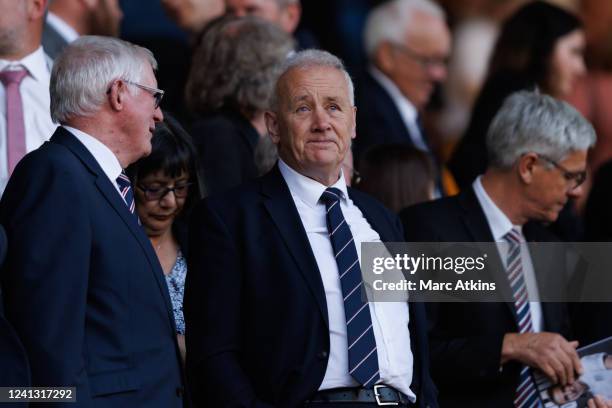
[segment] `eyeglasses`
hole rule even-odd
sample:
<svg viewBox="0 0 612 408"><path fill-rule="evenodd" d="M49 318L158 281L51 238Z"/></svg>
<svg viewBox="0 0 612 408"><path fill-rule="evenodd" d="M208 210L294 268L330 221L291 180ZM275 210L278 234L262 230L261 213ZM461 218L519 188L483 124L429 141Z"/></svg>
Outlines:
<svg viewBox="0 0 612 408"><path fill-rule="evenodd" d="M436 67L440 67L445 68L448 64L448 57L429 57L421 54L403 45L396 43L392 43L393 48L399 51L413 60L420 64L424 69L428 69Z"/></svg>
<svg viewBox="0 0 612 408"><path fill-rule="evenodd" d="M176 198L186 198L189 192L189 187L194 183L186 183L177 185L173 187L149 187L142 185L137 186L144 194L146 201L155 201L160 200L166 196L169 192L173 192Z"/></svg>
<svg viewBox="0 0 612 408"><path fill-rule="evenodd" d="M587 174L587 170L579 171L570 171L561 165L557 162L547 157L542 155L538 155L539 158L551 164L560 171L567 182L571 184L571 190L573 190L580 186L586 180Z"/></svg>
<svg viewBox="0 0 612 408"><path fill-rule="evenodd" d="M122 81L129 84L140 88L150 93L153 97L155 101L155 109L158 108L165 93L165 91L156 88L150 87L132 81L126 80ZM110 94L114 80L109 87L106 93Z"/></svg>
<svg viewBox="0 0 612 408"><path fill-rule="evenodd" d="M134 82L128 80L124 80L124 82L133 85L142 89L152 94L153 97L155 101L155 106L156 110L158 108L165 93L164 91L156 88L150 87Z"/></svg>

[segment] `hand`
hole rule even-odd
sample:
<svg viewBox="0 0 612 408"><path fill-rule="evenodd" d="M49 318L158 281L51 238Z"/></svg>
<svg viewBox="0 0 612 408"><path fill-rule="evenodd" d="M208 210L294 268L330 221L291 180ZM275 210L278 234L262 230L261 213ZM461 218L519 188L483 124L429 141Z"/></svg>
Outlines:
<svg viewBox="0 0 612 408"><path fill-rule="evenodd" d="M612 408L612 401L603 399L601 396L597 395L593 398L589 399L587 404L588 408Z"/></svg>
<svg viewBox="0 0 612 408"><path fill-rule="evenodd" d="M541 333L507 333L504 337L502 347L501 364L514 360L540 370L555 384L567 385L574 382L578 375L582 374L582 366L576 350L578 341L567 342L562 336L555 333L543 332Z"/></svg>

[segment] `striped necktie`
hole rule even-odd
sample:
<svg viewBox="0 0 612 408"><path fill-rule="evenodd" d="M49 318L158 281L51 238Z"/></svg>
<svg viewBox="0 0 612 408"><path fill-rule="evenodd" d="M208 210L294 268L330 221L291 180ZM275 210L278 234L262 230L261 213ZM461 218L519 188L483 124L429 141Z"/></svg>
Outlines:
<svg viewBox="0 0 612 408"><path fill-rule="evenodd" d="M370 387L380 378L376 345L370 312L369 304L363 301L361 296L363 285L358 256L352 234L340 208L340 198L343 194L339 189L331 187L325 190L319 200L325 204L327 212L326 219L330 239L338 268L344 303L345 317L347 325L347 333L349 364L349 372L354 379L365 387Z"/></svg>
<svg viewBox="0 0 612 408"><path fill-rule="evenodd" d="M120 193L123 199L128 207L129 211L136 216L135 211L135 204L133 192L131 185L130 179L129 179L126 174L123 170L119 176L116 180L117 184L119 187Z"/></svg>
<svg viewBox="0 0 612 408"><path fill-rule="evenodd" d="M515 308L517 316L519 331L521 333L533 332L533 328L528 295L527 289L524 278L521 257L521 232L513 227L503 238L509 245L506 265L508 278L513 295ZM515 408L523 408L540 407L541 405L536 385L533 377L531 368L527 366L523 366L520 373L519 382L516 392L514 402Z"/></svg>

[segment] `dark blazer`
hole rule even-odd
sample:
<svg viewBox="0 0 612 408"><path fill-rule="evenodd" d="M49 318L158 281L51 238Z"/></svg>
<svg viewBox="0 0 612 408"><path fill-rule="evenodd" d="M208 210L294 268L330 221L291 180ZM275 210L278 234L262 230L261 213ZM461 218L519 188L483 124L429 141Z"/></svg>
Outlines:
<svg viewBox="0 0 612 408"><path fill-rule="evenodd" d="M357 126L356 137L354 141L353 149L356 161L372 146L389 143L413 144L408 130L393 100L387 92L369 72L364 72L356 84Z"/></svg>
<svg viewBox="0 0 612 408"><path fill-rule="evenodd" d="M62 37L60 33L55 30L47 21L45 21L42 34L41 43L46 54L53 60L57 57L62 50L68 45L68 42Z"/></svg>
<svg viewBox="0 0 612 408"><path fill-rule="evenodd" d="M3 309L2 298L2 290L0 287L0 386L30 386L30 378L29 365L25 351L13 328L5 318ZM4 229L0 224L0 267L5 259L7 251L7 239ZM17 406L25 406L22 404L14 404Z"/></svg>
<svg viewBox="0 0 612 408"><path fill-rule="evenodd" d="M466 302L462 303L427 303L427 313L433 378L440 391L439 399L441 407L511 407L519 377L520 366L517 362L507 364L500 370L501 347L505 332L519 332L513 303L486 303ZM468 188L456 196L416 205L406 209L400 214L404 227L407 242L493 242L493 237L484 213L472 188ZM568 314L565 305L557 303L541 303L545 330L569 336ZM555 237L542 226L536 223L528 223L522 228L527 241L558 241ZM531 253L534 269L538 268L539 260ZM540 286L546 284L537 278ZM501 265L501 259L497 256L497 262Z"/></svg>
<svg viewBox="0 0 612 408"><path fill-rule="evenodd" d="M221 193L226 191L258 176L254 158L255 150L260 135L247 119L238 112L228 109L223 109L196 120L192 126L192 135L194 144L198 151L203 170L204 183L209 195Z"/></svg>
<svg viewBox="0 0 612 408"><path fill-rule="evenodd" d="M199 406L232 407L299 407L316 392L322 381L327 367L330 348L327 305L321 276L299 215L286 184L276 166L270 173L222 196L205 199L193 213L191 238L192 248L184 302L187 325L187 360L188 381L195 401ZM429 375L424 309L421 304L410 304L410 323L411 345L415 360L413 387L421 407L437 406L434 387ZM401 241L401 227L397 218L373 199L355 190L349 189L349 195L384 241Z"/></svg>
<svg viewBox="0 0 612 408"><path fill-rule="evenodd" d="M0 203L0 222L5 226L9 240L9 253L2 278L6 316L14 326L28 353L34 386L77 386L77 402L69 407L182 407L182 374L169 295L161 268L150 242L112 183L86 148L68 131L60 127L48 142L24 158L15 169Z"/></svg>

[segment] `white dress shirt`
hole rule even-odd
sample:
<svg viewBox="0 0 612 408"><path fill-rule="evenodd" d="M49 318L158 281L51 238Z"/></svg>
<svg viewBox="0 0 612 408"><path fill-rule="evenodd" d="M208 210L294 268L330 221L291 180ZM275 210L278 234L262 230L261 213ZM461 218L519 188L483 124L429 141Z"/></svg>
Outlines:
<svg viewBox="0 0 612 408"><path fill-rule="evenodd" d="M51 62L40 46L36 51L19 61L0 60L0 71L7 69L12 70L24 68L28 71L28 75L22 80L20 87L23 109L25 132L26 151L29 152L36 149L52 135L57 126L52 121L50 115L50 98L49 91ZM0 194L4 191L9 178L7 153L6 96L4 87L0 82Z"/></svg>
<svg viewBox="0 0 612 408"><path fill-rule="evenodd" d="M370 73L373 77L385 90L389 95L397 108L410 136L412 143L418 149L426 152L430 151L417 123L418 112L416 108L403 94L393 81L376 68L374 66L370 66Z"/></svg>
<svg viewBox="0 0 612 408"><path fill-rule="evenodd" d="M502 243L507 243L503 238L513 227L521 232L521 259L524 278L530 302L530 310L534 332L541 332L543 327L543 318L541 305L539 301L539 291L528 246L522 234L522 226L513 225L509 219L490 197L484 188L481 181L481 175L473 182L473 187L477 198L483 210L495 242ZM498 245L499 254L503 262L507 259L508 245Z"/></svg>
<svg viewBox="0 0 612 408"><path fill-rule="evenodd" d="M57 15L50 11L49 11L46 18L47 23L68 43L75 41L79 36L78 32Z"/></svg>
<svg viewBox="0 0 612 408"><path fill-rule="evenodd" d="M288 186L306 232L320 272L325 292L329 320L330 346L329 360L324 378L319 390L341 387L352 387L360 385L349 375L349 368L346 319L344 312L344 304L338 270L326 223L326 207L319 199L327 187L314 180L299 174L280 159L279 168ZM413 359L410 343L408 303L404 302L370 302L369 306L374 330L381 378L379 382L397 389L414 401L416 397L410 388L413 374ZM360 210L349 197L343 175L341 173L339 179L333 186L342 192L340 207L353 236L356 249L361 248L361 242L381 242L379 234L371 227ZM361 263L361 251L357 250L358 255Z"/></svg>
<svg viewBox="0 0 612 408"><path fill-rule="evenodd" d="M122 172L122 168L117 158L111 150L104 144L92 136L78 129L64 125L63 127L76 137L86 148L92 155L96 161L100 166L115 188L120 194L120 190L116 180Z"/></svg>

